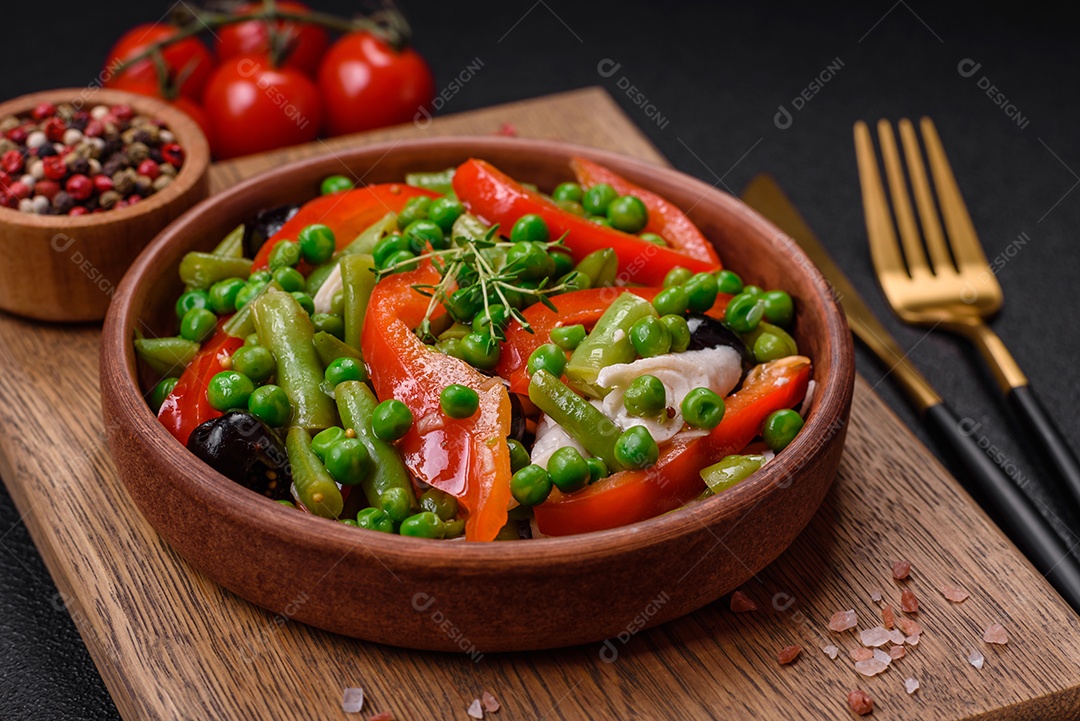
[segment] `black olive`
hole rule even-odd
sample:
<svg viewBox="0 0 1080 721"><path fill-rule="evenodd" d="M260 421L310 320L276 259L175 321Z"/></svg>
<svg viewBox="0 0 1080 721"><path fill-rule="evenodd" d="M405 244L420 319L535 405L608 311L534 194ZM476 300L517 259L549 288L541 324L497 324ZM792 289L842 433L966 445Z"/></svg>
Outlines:
<svg viewBox="0 0 1080 721"><path fill-rule="evenodd" d="M692 314L686 319L690 330L690 341L687 350L695 350L725 346L733 347L741 355L744 376L756 363L752 353L740 336L721 322L705 315Z"/></svg>
<svg viewBox="0 0 1080 721"><path fill-rule="evenodd" d="M194 429L189 438L186 448L217 471L239 484L275 500L289 499L292 480L286 449L270 426L257 417L242 411L233 411L205 422Z"/></svg>
<svg viewBox="0 0 1080 721"><path fill-rule="evenodd" d="M290 204L271 209L263 210L256 214L255 219L250 223L246 224L243 242L246 257L254 257L257 252L266 241L280 230L282 226L296 214L300 208L300 204Z"/></svg>
<svg viewBox="0 0 1080 721"><path fill-rule="evenodd" d="M511 416L510 433L508 437L519 441L523 441L526 433L526 419L521 401L515 393L510 393Z"/></svg>

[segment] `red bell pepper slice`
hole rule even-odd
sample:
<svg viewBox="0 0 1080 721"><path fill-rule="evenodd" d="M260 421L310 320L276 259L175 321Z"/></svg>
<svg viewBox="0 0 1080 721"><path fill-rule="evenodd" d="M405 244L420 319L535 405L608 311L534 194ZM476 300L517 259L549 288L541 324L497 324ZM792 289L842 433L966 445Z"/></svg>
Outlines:
<svg viewBox="0 0 1080 721"><path fill-rule="evenodd" d="M430 300L412 288L413 284L436 284L440 275L427 263L419 269L386 277L374 287L362 332L361 346L376 394L382 400L395 398L407 404L414 416L413 425L399 443L407 467L418 479L456 497L467 515L465 534L467 541L492 541L507 521L507 507L511 500L509 483L511 475L507 437L510 431L511 410L508 392L499 379L483 375L463 361L438 352L423 343L413 332L424 316ZM440 408L440 392L454 382L474 389L480 397L479 411L467 419L447 418Z"/></svg>
<svg viewBox="0 0 1080 721"><path fill-rule="evenodd" d="M622 292L629 292L650 301L663 289L656 287L627 287L623 288L601 288L578 291L551 297L554 311L539 302L524 310L523 314L532 331L527 330L515 320L508 325L496 373L508 381L511 392L528 395L528 379L526 367L529 356L540 346L550 341L550 333L553 328L583 324L589 331L608 307ZM725 309L732 296L719 293L715 304L706 314L719 320L723 320Z"/></svg>
<svg viewBox="0 0 1080 721"><path fill-rule="evenodd" d="M498 224L507 232L520 217L527 214L537 214L545 220L554 239L566 235L564 242L574 259L578 260L592 252L613 247L619 259L619 277L623 282L645 285L660 285L668 271L677 266L683 266L694 272L713 271L719 268L717 261L695 258L673 249L652 244L635 236L602 226L562 209L538 193L527 189L485 161L470 159L456 169L453 181L454 190L468 210L490 224Z"/></svg>
<svg viewBox="0 0 1080 721"><path fill-rule="evenodd" d="M320 196L304 204L294 216L260 248L253 261L253 271L267 269L272 249L282 240L295 240L302 229L313 224L324 224L334 232L338 250L342 249L354 240L357 236L382 218L389 212L400 212L408 201L415 197L438 197L435 192L399 183L373 185L342 192Z"/></svg>
<svg viewBox="0 0 1080 721"><path fill-rule="evenodd" d="M211 377L226 369L225 365L233 353L244 344L244 339L231 336L223 331L219 323L218 331L203 346L184 371L172 392L166 399L159 410L158 418L170 433L185 446L192 431L206 421L223 415L209 404L206 391Z"/></svg>
<svg viewBox="0 0 1080 721"><path fill-rule="evenodd" d="M644 230L662 236L675 250L692 257L718 264L720 260L713 245L705 237L692 221L676 206L661 196L636 185L603 166L581 157L574 157L570 163L579 183L586 187L602 183L608 184L620 195L632 195L638 197L648 209L648 222Z"/></svg>
<svg viewBox="0 0 1080 721"><path fill-rule="evenodd" d="M757 366L746 378L741 389L725 399L726 412L721 423L706 436L686 441L676 441L664 449L657 464L646 470L618 472L573 494L563 494L555 490L546 502L534 508L535 519L542 534L556 536L615 528L653 517L676 508L698 496L706 486L699 473L702 468L742 449L761 431L765 418L773 411L792 407L804 397L811 372L811 362L807 357L793 356Z"/></svg>

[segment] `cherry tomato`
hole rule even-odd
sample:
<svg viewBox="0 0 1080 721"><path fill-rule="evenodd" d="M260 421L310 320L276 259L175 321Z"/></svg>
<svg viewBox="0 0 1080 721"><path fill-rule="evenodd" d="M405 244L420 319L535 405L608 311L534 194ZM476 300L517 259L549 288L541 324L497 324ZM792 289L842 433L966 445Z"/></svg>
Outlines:
<svg viewBox="0 0 1080 721"><path fill-rule="evenodd" d="M182 96L171 98L164 97L160 83L150 82L125 77L118 79L113 88L160 99L191 117L198 124L205 134L209 134L209 123L205 112L201 106L189 98Z"/></svg>
<svg viewBox="0 0 1080 721"><path fill-rule="evenodd" d="M276 30L289 39L288 52L283 63L284 67L291 67L313 77L329 44L328 32L320 26L284 20L276 23ZM270 22L254 20L225 26L218 30L215 48L218 57L222 60L243 55L266 55L270 50ZM283 1L276 4L279 10L306 14L310 10L306 5L296 2ZM237 8L236 14L248 13L262 9L263 3L248 3Z"/></svg>
<svg viewBox="0 0 1080 721"><path fill-rule="evenodd" d="M204 106L210 125L210 141L213 154L220 159L261 152L313 140L317 137L322 122L323 107L315 84L299 71L288 67L274 68L266 56L256 55L232 58L222 63L209 79L204 98Z"/></svg>
<svg viewBox="0 0 1080 721"><path fill-rule="evenodd" d="M151 44L170 38L178 32L177 28L165 25L149 23L140 25L127 32L114 46L107 57L104 71L106 87L117 87L117 82L137 80L154 83L159 82L158 74L152 58L145 58L116 76L112 70L125 60L145 51ZM202 42L195 38L189 38L165 47L161 52L173 81L183 76L183 81L179 83L179 93L194 100L199 100L214 66L210 52Z"/></svg>
<svg viewBox="0 0 1080 721"><path fill-rule="evenodd" d="M330 48L319 69L319 87L327 108L327 129L331 135L341 135L412 121L418 112L433 100L435 89L432 73L423 58L412 49L397 52L381 39L366 31L357 31L345 35Z"/></svg>

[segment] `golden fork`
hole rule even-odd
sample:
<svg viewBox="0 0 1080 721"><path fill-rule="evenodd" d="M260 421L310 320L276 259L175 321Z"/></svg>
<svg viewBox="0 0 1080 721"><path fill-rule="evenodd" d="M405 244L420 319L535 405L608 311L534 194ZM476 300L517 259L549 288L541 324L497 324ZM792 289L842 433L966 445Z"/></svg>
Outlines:
<svg viewBox="0 0 1080 721"><path fill-rule="evenodd" d="M1075 500L1080 504L1080 464L1063 436L1029 386L1028 380L1000 338L983 321L1001 309L1003 293L986 259L937 132L930 118L922 117L919 125L945 229L940 220L913 123L903 118L898 124L904 159L903 163L891 125L886 119L877 122L878 137L892 204L892 214L882 183L870 130L864 121L853 126L857 158L872 259L880 284L893 310L906 322L944 329L964 336L980 351L1011 406L1032 432ZM906 186L904 165L919 217L918 224ZM893 213L900 238L894 230Z"/></svg>

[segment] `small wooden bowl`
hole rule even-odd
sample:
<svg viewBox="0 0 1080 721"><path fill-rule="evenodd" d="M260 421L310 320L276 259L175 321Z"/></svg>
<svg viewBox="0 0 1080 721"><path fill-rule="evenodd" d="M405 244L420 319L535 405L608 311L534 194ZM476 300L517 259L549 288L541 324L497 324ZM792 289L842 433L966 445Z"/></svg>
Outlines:
<svg viewBox="0 0 1080 721"><path fill-rule="evenodd" d="M178 552L224 587L273 612L338 633L397 646L470 653L546 648L609 640L608 658L634 632L691 612L738 587L787 548L812 517L834 478L841 456L852 396L854 368L851 334L824 278L791 240L739 201L683 174L610 153L554 142L484 137L439 139L376 145L290 164L250 180L204 203L169 227L138 259L120 287L103 330L101 372L104 419L118 471L143 514ZM132 344L135 329L174 333L173 302L181 287L176 265L188 250L207 250L230 229L260 209L312 197L322 177L347 170L371 183L401 180L406 172L444 169L472 156L486 159L513 176L549 188L571 177L567 161L575 154L591 158L683 206L718 247L727 265L763 287L784 287L796 298L798 345L814 361L817 386L807 424L795 441L761 472L714 499L630 526L577 536L497 543L438 542L367 532L285 508L222 477L194 457L160 425L142 397Z"/></svg>
<svg viewBox="0 0 1080 721"><path fill-rule="evenodd" d="M0 104L0 118L26 113L40 103L78 103L83 106L128 104L138 113L161 119L172 131L187 155L177 178L167 188L130 207L82 216L38 216L0 206L0 309L37 320L56 321L94 321L103 319L120 279L137 255L166 225L209 194L209 146L199 126L185 114L159 100L122 91L84 88L55 90L26 95Z"/></svg>

